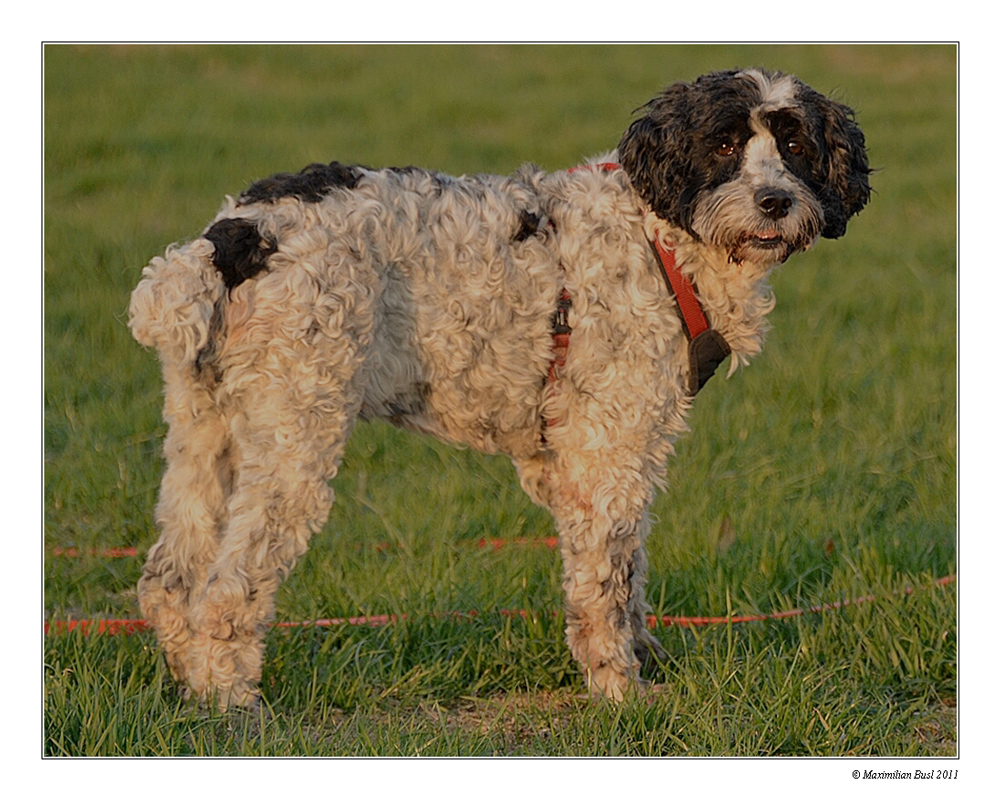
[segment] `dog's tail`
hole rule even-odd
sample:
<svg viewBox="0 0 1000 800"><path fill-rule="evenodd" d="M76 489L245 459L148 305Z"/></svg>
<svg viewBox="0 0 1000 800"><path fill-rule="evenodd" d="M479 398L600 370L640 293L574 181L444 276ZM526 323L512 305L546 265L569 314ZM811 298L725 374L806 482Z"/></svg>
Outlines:
<svg viewBox="0 0 1000 800"><path fill-rule="evenodd" d="M220 307L227 295L223 277L213 262L215 247L208 238L199 238L187 244L170 246L163 257L154 258L143 271L143 277L132 294L129 311L129 326L135 339L142 345L156 347L163 361L174 365L195 364L200 354L208 345L213 334L213 318L218 325Z"/></svg>

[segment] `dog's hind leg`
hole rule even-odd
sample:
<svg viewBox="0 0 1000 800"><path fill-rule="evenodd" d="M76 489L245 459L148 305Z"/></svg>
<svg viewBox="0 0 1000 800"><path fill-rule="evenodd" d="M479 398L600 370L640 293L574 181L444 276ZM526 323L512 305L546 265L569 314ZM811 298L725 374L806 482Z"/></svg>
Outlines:
<svg viewBox="0 0 1000 800"><path fill-rule="evenodd" d="M242 367L230 366L223 380L223 392L231 393L227 406L235 476L226 525L203 592L191 614L196 628L187 680L195 695L220 707L255 704L261 672L265 635L273 616L275 594L280 583L307 548L309 537L324 525L335 496L328 483L336 473L362 401L358 372L362 359L360 343L347 334L335 341L318 334L310 344L288 342L278 332L262 337L273 340L253 347L253 358L232 357Z"/></svg>
<svg viewBox="0 0 1000 800"><path fill-rule="evenodd" d="M166 389L165 416L170 426L164 447L168 465L162 481L155 517L162 534L149 552L138 587L138 596L143 615L155 628L173 676L182 683L188 678L187 658L191 637L189 604L204 588L208 563L214 558L219 528L223 521L228 490L227 439L225 425L206 387L192 377L191 368L166 366L164 370Z"/></svg>

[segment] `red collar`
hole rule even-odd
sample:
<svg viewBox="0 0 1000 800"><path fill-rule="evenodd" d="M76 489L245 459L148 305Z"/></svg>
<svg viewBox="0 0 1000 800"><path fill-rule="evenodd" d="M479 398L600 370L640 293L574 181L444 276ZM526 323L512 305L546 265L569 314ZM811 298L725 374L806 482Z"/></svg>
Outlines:
<svg viewBox="0 0 1000 800"><path fill-rule="evenodd" d="M672 242L669 249L665 248L658 239L653 244L662 271L667 283L674 295L680 311L686 334L689 340L695 338L710 327L696 294L693 284L677 267Z"/></svg>
<svg viewBox="0 0 1000 800"><path fill-rule="evenodd" d="M731 346L717 330L712 329L697 297L692 282L677 268L673 245L668 249L658 240L654 240L653 247L665 279L674 296L681 314L682 324L689 343L689 389L693 397L713 375L721 362L731 354Z"/></svg>

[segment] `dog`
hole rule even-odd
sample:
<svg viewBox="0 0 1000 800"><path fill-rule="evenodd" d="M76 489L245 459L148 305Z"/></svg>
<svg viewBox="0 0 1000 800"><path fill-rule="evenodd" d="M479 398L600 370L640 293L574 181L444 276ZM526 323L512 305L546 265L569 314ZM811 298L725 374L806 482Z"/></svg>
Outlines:
<svg viewBox="0 0 1000 800"><path fill-rule="evenodd" d="M670 86L640 109L614 151L581 167L549 173L529 164L510 176L452 176L412 167L379 169L334 162L258 181L224 207L199 237L152 260L131 297L129 325L136 340L159 351L165 385L166 463L155 515L161 536L150 550L138 588L141 611L155 629L170 669L186 695L224 708L258 703L264 636L273 615L275 591L327 518L344 446L357 420L375 418L513 460L523 489L555 518L564 566L566 639L592 693L619 700L644 685L642 663L665 656L647 626L645 539L650 531L649 505L665 484L665 465L697 391L727 356L731 372L759 352L774 299L767 278L774 267L823 238L838 238L870 198L866 143L853 111L782 72L755 68L714 73Z"/></svg>

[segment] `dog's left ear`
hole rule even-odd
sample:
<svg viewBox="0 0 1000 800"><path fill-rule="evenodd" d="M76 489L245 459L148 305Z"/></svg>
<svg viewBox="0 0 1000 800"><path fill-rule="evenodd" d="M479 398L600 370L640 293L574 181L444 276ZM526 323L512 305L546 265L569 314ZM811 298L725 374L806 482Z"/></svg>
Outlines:
<svg viewBox="0 0 1000 800"><path fill-rule="evenodd" d="M820 194L825 220L822 236L826 238L837 238L844 235L849 218L861 211L868 201L871 193L868 177L871 172L869 168L864 135L855 121L853 109L815 93L814 101L822 119L822 137L827 151L828 165L826 183Z"/></svg>

